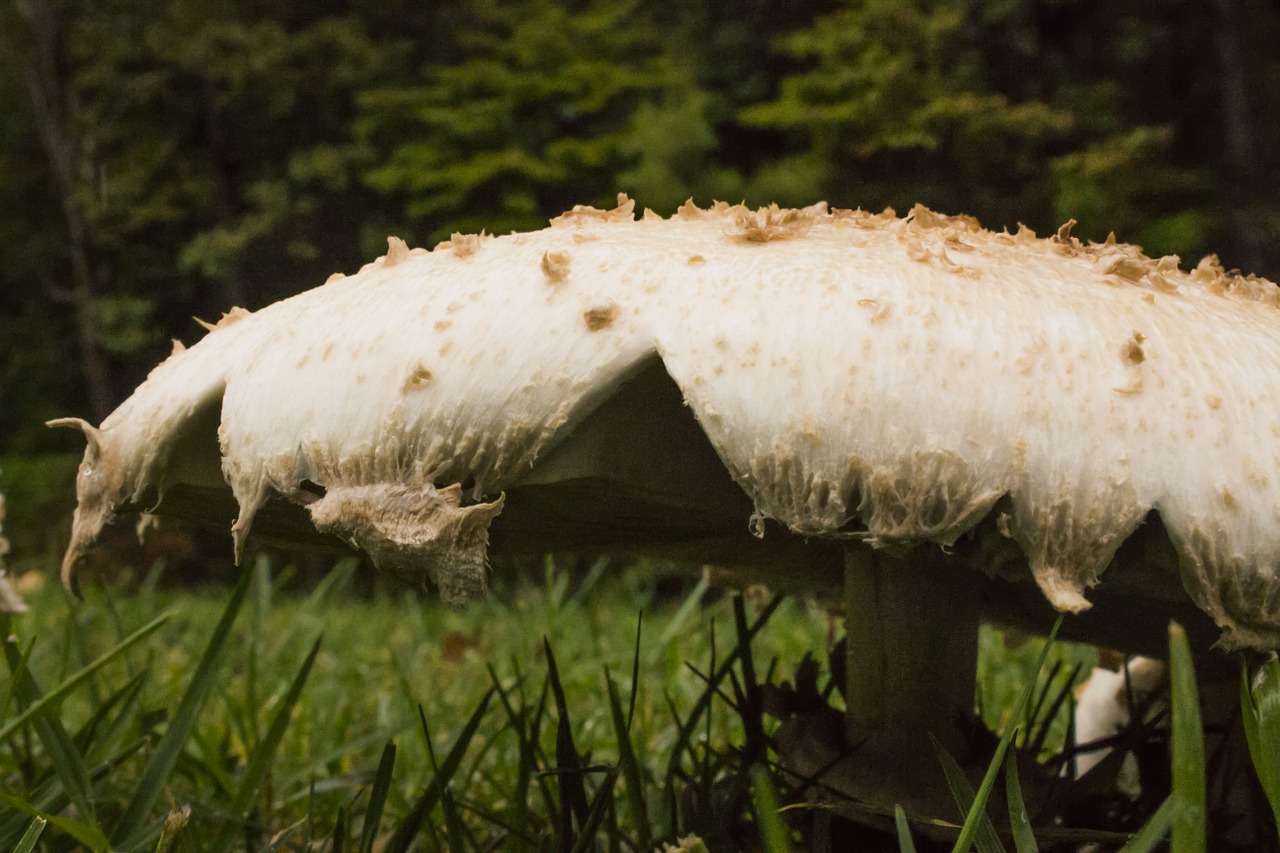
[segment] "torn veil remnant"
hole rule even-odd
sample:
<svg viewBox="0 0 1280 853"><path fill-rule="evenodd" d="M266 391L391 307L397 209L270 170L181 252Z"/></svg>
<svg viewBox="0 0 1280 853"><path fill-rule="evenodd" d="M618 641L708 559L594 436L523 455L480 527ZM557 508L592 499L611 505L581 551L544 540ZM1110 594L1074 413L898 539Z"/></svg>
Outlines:
<svg viewBox="0 0 1280 853"><path fill-rule="evenodd" d="M686 204L672 218L637 217L625 196L611 212L580 205L541 231L497 237L457 235L430 253L391 240L386 259L252 314L233 310L196 345L175 351L100 428L73 421L89 439L67 575L117 512L199 505L192 497L232 493L241 506L236 536L243 539L262 504L280 505L400 571L435 579L455 601L483 588L486 529L503 548L573 546L565 537L622 548L665 546L696 559L757 565L764 550L792 540L841 569L843 550L870 545L898 555L941 544L959 566L988 532L1019 554L1019 564L966 564L1009 580L1034 580L1052 606L1078 613L1105 594L1107 576L1155 578L1164 600L1192 602L1218 625L1225 645L1273 647L1280 641L1280 430L1280 298L1270 281L1225 272L1215 259L1184 273L1174 258L1150 259L1133 245L1083 243L1065 227L1051 238L985 231L973 219L916 208L905 218L813 206L797 211ZM670 410L617 419L614 440L586 441L597 414L622 405L654 370ZM1123 544L1158 520L1171 560L1128 576L1110 567ZM771 524L759 544L746 531L752 516ZM667 462L677 456L703 473L693 478Z"/></svg>
<svg viewBox="0 0 1280 853"><path fill-rule="evenodd" d="M333 488L308 507L316 529L334 534L369 554L378 566L412 582L422 583L421 570L424 566L446 604L459 605L486 589L485 562L489 523L502 509L503 497L490 503L460 506L461 490L457 485L439 491L428 485L385 484Z"/></svg>

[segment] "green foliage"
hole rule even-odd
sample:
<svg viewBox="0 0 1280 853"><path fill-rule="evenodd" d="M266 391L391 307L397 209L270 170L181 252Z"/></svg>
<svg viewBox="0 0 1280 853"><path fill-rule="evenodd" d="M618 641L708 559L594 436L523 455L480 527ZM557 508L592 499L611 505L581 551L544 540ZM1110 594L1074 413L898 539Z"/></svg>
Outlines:
<svg viewBox="0 0 1280 853"><path fill-rule="evenodd" d="M751 772L752 796L755 814L760 828L761 839L766 853L788 853L792 850L786 825L780 817L781 803L770 776L764 768L757 766Z"/></svg>
<svg viewBox="0 0 1280 853"><path fill-rule="evenodd" d="M622 574L621 582L571 581L555 570L541 588L520 585L454 613L408 598L354 599L349 563L305 599L286 597L265 563L258 563L228 600L142 588L123 597L95 590L80 603L51 587L33 594L31 614L7 618L6 675L0 678L0 806L0 849L9 849L43 820L43 849L106 849L108 835L129 836L124 848L217 849L333 841L336 849L482 848L492 844L507 850L590 849L597 841L649 849L682 839L683 850L762 844L765 849L810 849L830 822L778 767L769 741L773 728L753 704L767 657L766 684L796 676L788 665L825 638L826 618L820 610L779 599L751 614L740 599L708 603L701 585L683 602L652 602L643 580L650 566ZM1071 829L1028 811L1021 781L1051 705L1061 646L1040 643L1011 655L998 644L984 645L985 673L1016 669L1018 692L993 716L1012 723L976 789L946 752L940 755L964 817L955 849L1035 851L1038 845L1098 842L1135 851L1152 850L1170 836L1205 840L1204 758L1189 664L1175 631L1173 643L1172 795L1133 836ZM1263 716L1270 683L1260 678L1254 686L1257 730L1250 737L1274 739L1275 721ZM893 830L903 851L914 846L908 815L897 810ZM670 637L663 643L642 640L631 621L638 606L645 607L645 633ZM716 644L716 624L735 623L736 642ZM239 650L238 666L215 665L232 648ZM321 628L331 640L322 648L315 639ZM1005 695L984 681L984 696Z"/></svg>
<svg viewBox="0 0 1280 853"><path fill-rule="evenodd" d="M1034 671L1035 677L1029 679L1012 711L1014 727L1006 730L1001 738L978 790L974 792L953 758L935 743L955 799L965 818L953 850L957 853L965 853L973 842L981 853L996 853L1004 849L987 814L987 804L998 774L1003 770L1013 781L1005 781L1011 792L1010 819L1020 840L1019 849L1025 844L1030 832L1025 819L1026 807L1013 792L1018 788L1016 762L1012 757L1006 765L1006 755L1013 756L1009 748L1014 747L1023 726L1032 727L1036 721L1037 713L1031 706L1035 685L1051 651L1053 642L1061 626L1063 617L1059 616L1042 648ZM1039 749L1033 746L1031 752L1035 755Z"/></svg>
<svg viewBox="0 0 1280 853"><path fill-rule="evenodd" d="M1029 740L1031 732L1040 744L1034 755L1042 759L1059 751L1066 741L1067 718L1064 714L1050 712L1056 698L1068 694L1074 683L1073 673L1079 670L1087 671L1097 663L1097 650L1081 644L1049 643L1036 638L1009 648L1004 634L990 626L982 626L979 638L979 711L984 722L992 731L1003 736L1020 727ZM1017 709L1023 706L1022 696L1030 689L1032 700L1024 720L1018 716Z"/></svg>
<svg viewBox="0 0 1280 853"><path fill-rule="evenodd" d="M1171 853L1205 853L1207 827L1205 748L1198 693L1195 680L1195 671L1186 634L1180 625L1171 622L1169 633L1172 722L1172 771L1173 789L1171 797L1174 810L1171 829Z"/></svg>
<svg viewBox="0 0 1280 853"><path fill-rule="evenodd" d="M35 455L18 455L0 458L0 494L6 496L4 525L6 537L11 541L13 549L9 564L16 574L30 567L47 565L65 545L67 532L64 526L74 507L74 484L82 452Z"/></svg>
<svg viewBox="0 0 1280 853"><path fill-rule="evenodd" d="M906 210L917 201L944 208L963 208L1002 220L1009 211L1000 195L1036 202L1028 186L1038 180L1037 166L1072 127L1072 116L1035 98L1017 99L990 86L983 50L977 35L1004 12L958 2L895 2L891 0L859 0L818 21L813 28L793 33L782 42L786 52L812 67L782 79L777 99L742 111L747 124L777 129L801 138L812 155L806 162L818 172L796 182L800 189L817 182L826 185L834 203L876 208L890 204Z"/></svg>
<svg viewBox="0 0 1280 853"><path fill-rule="evenodd" d="M1254 768L1277 822L1280 827L1280 662L1274 655L1258 668L1251 684L1248 677L1248 667L1242 664L1241 693L1241 706L1244 727Z"/></svg>
<svg viewBox="0 0 1280 853"><path fill-rule="evenodd" d="M714 161L718 140L711 121L709 96L693 87L690 80L674 86L659 99L643 101L634 111L621 138L618 151L626 165L617 173L617 186L656 211L669 214L688 198L739 198L743 192L742 179L738 172Z"/></svg>
<svg viewBox="0 0 1280 853"><path fill-rule="evenodd" d="M151 300L132 296L104 296L96 299L93 304L94 321L97 327L99 340L106 351L116 355L126 355L145 350L158 342L158 335L152 318L155 306Z"/></svg>
<svg viewBox="0 0 1280 853"><path fill-rule="evenodd" d="M48 821L46 819L37 817L32 822L30 826L19 841L18 845L14 849L14 853L29 853L34 850L41 834L47 825Z"/></svg>
<svg viewBox="0 0 1280 853"><path fill-rule="evenodd" d="M550 0L498 3L493 0L467 0L468 23L448 35L469 60L465 63L426 68L422 83L370 91L362 96L356 131L362 143L377 153L364 177L373 188L403 198L410 223L426 225L433 239L447 237L451 230L496 232L540 226L548 215L577 203L610 201L619 189L619 176L634 159L642 162L630 179L643 187L646 181L668 178L681 153L704 150L715 141L699 112L699 101L680 65L661 52L656 33L637 3L588 2L573 9ZM655 151L636 156L636 129L643 122L650 138L663 127L648 125L656 119L681 135L665 141L668 152Z"/></svg>
<svg viewBox="0 0 1280 853"><path fill-rule="evenodd" d="M911 834L909 822L904 811L900 805L895 807L894 817L900 853L916 853L916 849L913 838Z"/></svg>
<svg viewBox="0 0 1280 853"><path fill-rule="evenodd" d="M1171 165L1172 134L1169 128L1139 127L1109 137L1054 161L1055 211L1059 219L1077 218L1081 236L1101 240L1112 230L1120 240L1138 243L1155 255L1183 252L1194 258L1208 252L1211 210L1189 206L1187 201L1205 198L1206 176ZM1152 216L1152 210L1168 211L1162 216Z"/></svg>
<svg viewBox="0 0 1280 853"><path fill-rule="evenodd" d="M304 600L283 597L266 565L261 563L226 605L219 598L172 594L145 587L124 597L93 590L79 603L52 586L31 595L32 610L5 629L18 637L0 695L27 702L25 715L0 710L0 777L18 805L0 809L0 850L12 847L36 816L50 820L41 841L66 850L75 838L90 849L103 849L110 834L153 847L163 832L181 850L184 837L215 849L254 844L282 829L291 840L341 837L345 849L399 849L456 821L463 836L507 837L508 849L534 849L559 836L569 850L577 840L620 831L632 838L669 839L658 802L675 749L678 792L705 755L724 755L741 736L741 722L709 695L696 730L681 738L666 703L688 709L710 690L687 675L683 661L707 655L709 620L730 618L726 602L704 609L701 591L669 646L636 642L635 609L648 601L642 571L628 584L566 589L559 571L546 589L519 587L506 596L450 613L413 597L352 600L349 565ZM824 636L825 620L818 611L785 602L770 609L781 618L777 634L746 626L759 652L789 660ZM572 812L571 833L557 836L563 780L582 793L585 810ZM673 815L680 833L713 833L723 813ZM14 689L16 672L53 685L38 707ZM680 607L654 605L645 620L658 634L671 625ZM556 708L545 677L554 658L564 703ZM36 719L63 730L56 743L37 736ZM219 653L238 649L236 666L215 666ZM561 625L548 657L540 632ZM614 684L615 704L584 700L607 695L600 685ZM66 817L74 785L85 805ZM625 816L648 814L652 823L641 830ZM174 613L146 625L146 616L172 606ZM717 686L723 690L729 671L717 664ZM313 639L322 627L330 640L317 649ZM718 775L737 766L715 760Z"/></svg>

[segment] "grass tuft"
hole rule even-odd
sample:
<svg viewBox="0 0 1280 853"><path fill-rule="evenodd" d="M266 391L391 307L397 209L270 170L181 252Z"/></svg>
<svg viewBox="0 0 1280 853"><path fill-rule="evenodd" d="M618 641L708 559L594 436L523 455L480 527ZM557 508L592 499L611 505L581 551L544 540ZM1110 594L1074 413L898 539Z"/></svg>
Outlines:
<svg viewBox="0 0 1280 853"><path fill-rule="evenodd" d="M32 611L5 623L7 673L0 694L0 850L147 849L483 850L842 849L847 820L825 794L822 780L798 780L782 772L773 740L778 710L792 700L840 705L839 673L804 655L827 644L828 616L811 605L778 597L755 609L744 597L715 595L700 582L672 601L655 596L648 566L614 580L599 560L574 576L549 559L542 585L512 584L490 599L451 613L418 598L378 591L370 598L354 594L354 564L345 564L302 598L288 592L288 571L273 575L265 562L246 572L230 596L171 592L152 582L126 593L99 589L79 603L52 589L31 596ZM1024 853L1092 844L1149 851L1170 837L1204 838L1203 739L1199 740L1187 663L1179 664L1175 632L1171 799L1158 792L1132 834L1064 823L1054 812L1029 813L1023 797L1037 757L1056 770L1071 687L1084 657L1050 642L1009 651L984 630L983 711L1003 735L977 789L944 753L940 755L964 818L954 848ZM1241 684L1246 726L1265 791L1272 793L1280 694L1280 666L1273 660ZM899 809L882 811L874 847L933 850L946 816L912 814L918 835Z"/></svg>
<svg viewBox="0 0 1280 853"><path fill-rule="evenodd" d="M1194 667L1186 634L1179 624L1171 623L1169 630L1172 730L1172 820L1170 833L1171 853L1205 853L1207 834L1206 783L1204 741Z"/></svg>

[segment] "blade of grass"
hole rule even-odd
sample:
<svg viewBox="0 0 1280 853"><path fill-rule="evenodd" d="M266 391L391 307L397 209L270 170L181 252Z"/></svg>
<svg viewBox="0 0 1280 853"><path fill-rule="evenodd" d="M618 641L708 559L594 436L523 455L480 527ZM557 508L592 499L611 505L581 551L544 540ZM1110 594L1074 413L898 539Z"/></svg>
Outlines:
<svg viewBox="0 0 1280 853"><path fill-rule="evenodd" d="M375 775L368 808L365 815L359 847L359 853L371 853L376 839L392 778L396 757L396 747L394 741L388 741L385 746Z"/></svg>
<svg viewBox="0 0 1280 853"><path fill-rule="evenodd" d="M209 849L216 851L229 850L234 842L235 831L238 825L250 811L274 760L277 751L290 721L293 710L299 699L321 645L322 636L316 638L275 713L264 738L256 745L242 781L234 796L227 821L223 823L221 830Z"/></svg>
<svg viewBox="0 0 1280 853"><path fill-rule="evenodd" d="M916 847L913 840L906 814L900 805L895 805L894 816L900 853L916 853Z"/></svg>
<svg viewBox="0 0 1280 853"><path fill-rule="evenodd" d="M567 604L572 605L581 603L588 598L609 567L611 562L609 556L603 556L594 560L575 591L570 595Z"/></svg>
<svg viewBox="0 0 1280 853"><path fill-rule="evenodd" d="M739 651L739 663L742 675L741 689L735 691L740 697L740 708L739 715L745 734L745 742L742 748L744 761L753 762L764 757L766 742L763 719L763 693L757 678L752 649L751 638L747 622L744 596L738 594L733 597L733 613Z"/></svg>
<svg viewBox="0 0 1280 853"><path fill-rule="evenodd" d="M440 802L450 851L464 849L466 833L452 795L450 784L446 781L442 787ZM420 716L429 760L433 774L439 775L439 766L436 758L425 715L420 709Z"/></svg>
<svg viewBox="0 0 1280 853"><path fill-rule="evenodd" d="M68 733L60 718L54 713L55 706L44 700L41 690L33 675L22 662L22 656L13 633L10 614L0 614L0 633L3 637L3 649L10 671L16 673L14 688L19 701L30 706L16 718L20 721L31 720L37 736L48 753L55 772L66 793L83 819L97 826L90 794L92 788L83 757ZM64 696L68 690L61 690L58 695Z"/></svg>
<svg viewBox="0 0 1280 853"><path fill-rule="evenodd" d="M265 557L260 557L253 562L249 614L247 620L248 637L245 642L244 678L245 704L248 711L243 717L245 752L251 755L256 752L260 738L257 710L262 704L259 694L259 654L264 647L265 621L270 610L272 594L272 585L270 563Z"/></svg>
<svg viewBox="0 0 1280 853"><path fill-rule="evenodd" d="M609 704L619 751L619 761L627 787L627 805L632 819L635 824L639 841L639 848L643 850L652 850L654 846L651 833L649 816L644 794L643 776L631 744L629 727L624 717L617 688L606 667L605 674Z"/></svg>
<svg viewBox="0 0 1280 853"><path fill-rule="evenodd" d="M668 760L664 784L669 786L679 773L683 755L690 750L689 740L702 716L708 709L721 683L733 667L742 651L744 643L748 643L756 636L785 598L778 594L762 609L748 631L746 638L740 641L718 666L713 660L712 673L707 680L708 686L699 696L688 716L678 726L677 736Z"/></svg>
<svg viewBox="0 0 1280 853"><path fill-rule="evenodd" d="M343 853L345 846L347 835L346 831L347 815L347 807L344 805L339 807L336 818L330 846L330 853Z"/></svg>
<svg viewBox="0 0 1280 853"><path fill-rule="evenodd" d="M1011 828L1011 833L1017 853L1038 853L1038 847L1031 826L1020 784L1016 752L1011 751L1006 753L1005 780L1007 805Z"/></svg>
<svg viewBox="0 0 1280 853"><path fill-rule="evenodd" d="M484 695L459 734L453 746L419 798L396 830L385 849L389 853L405 853L421 828L426 817L437 802L444 788L454 775L484 716L495 689L491 687Z"/></svg>
<svg viewBox="0 0 1280 853"><path fill-rule="evenodd" d="M609 807L607 811L607 823L604 829L607 843L606 850L610 853L622 853L622 844L623 832L618 820L618 811L616 798L611 798Z"/></svg>
<svg viewBox="0 0 1280 853"><path fill-rule="evenodd" d="M557 777L559 782L562 808L561 819L561 848L568 846L572 838L572 817L576 817L580 829L588 818L589 810L581 759L574 742L567 703L553 651L548 640L544 636L544 648L548 669L548 678L557 711L556 750Z"/></svg>
<svg viewBox="0 0 1280 853"><path fill-rule="evenodd" d="M711 685L702 695L708 698L703 737L703 748L701 752L701 763L696 772L696 779L698 786L698 804L711 804L711 795L715 775L711 772L713 719L714 708L710 697L714 695L715 685ZM710 668L714 673L717 658L716 625L713 617L709 627L709 640ZM694 759L696 763L698 757L695 754Z"/></svg>
<svg viewBox="0 0 1280 853"><path fill-rule="evenodd" d="M307 799L307 806L305 819L306 833L306 837L310 842L315 839L315 785L314 781L308 786Z"/></svg>
<svg viewBox="0 0 1280 853"><path fill-rule="evenodd" d="M78 813L96 827L90 796L92 786L86 764L60 720L46 710L32 722L36 733L48 756L52 768L41 773L38 779L45 780L52 774L58 781L42 787L56 800L60 791L63 802L75 805ZM27 755L32 752L28 744Z"/></svg>
<svg viewBox="0 0 1280 853"><path fill-rule="evenodd" d="M441 798L441 806L444 819L449 851L465 851L468 846L466 842L467 836L459 811L450 790L446 788L443 792Z"/></svg>
<svg viewBox="0 0 1280 853"><path fill-rule="evenodd" d="M531 735L530 730L536 729L537 717L526 725L523 691L519 691L523 707L517 712L508 692L504 689L493 664L487 666L493 688L497 693L512 730L516 736L519 754L516 782L511 800L511 812L509 820L516 827L526 827L528 822L528 794L536 763L536 751L532 742L536 737L536 730ZM530 845L522 833L513 833L508 837L507 848L512 853L518 853L527 849ZM545 701L546 690L545 685L541 698Z"/></svg>
<svg viewBox="0 0 1280 853"><path fill-rule="evenodd" d="M1039 720L1039 727L1032 738L1027 751L1031 756L1039 756L1053 727L1053 722L1063 706L1073 695L1072 691L1078 679L1082 664L1077 663L1071 670L1043 717L1033 717ZM1029 720L1028 725L1033 724Z"/></svg>
<svg viewBox="0 0 1280 853"><path fill-rule="evenodd" d="M1173 795L1170 795L1144 825L1130 839L1121 849L1119 853L1149 853L1157 847L1168 833L1173 820L1175 808Z"/></svg>
<svg viewBox="0 0 1280 853"><path fill-rule="evenodd" d="M580 832L571 853L585 853L595 848L595 836L613 800L613 790L617 777L617 770L611 770L606 776L597 793L595 800L592 804L586 820L580 826Z"/></svg>
<svg viewBox="0 0 1280 853"><path fill-rule="evenodd" d="M90 762L90 751L96 747L100 750L103 743L109 744L112 737L129 717L129 713L149 674L149 669L145 667L121 687L115 691L100 705L95 707L91 716L73 736L73 741ZM119 705L119 713L113 713Z"/></svg>
<svg viewBox="0 0 1280 853"><path fill-rule="evenodd" d="M1025 731L1031 733L1035 731L1035 721L1039 719L1042 708L1048 697L1058 674L1063 666L1063 661L1059 660L1054 663L1045 679L1043 688L1037 693L1035 701L1027 718ZM1034 674L1034 680L1038 681L1043 670L1041 665ZM1020 721L1014 718L1014 725L1018 725Z"/></svg>
<svg viewBox="0 0 1280 853"><path fill-rule="evenodd" d="M55 828L66 834L95 853L109 850L110 846L107 838L97 827L85 822L48 813L35 808L19 798L0 793L0 804L36 819L44 820Z"/></svg>
<svg viewBox="0 0 1280 853"><path fill-rule="evenodd" d="M948 786L962 814L966 815L961 831L953 848L953 853L967 853L975 844L979 853L1006 853L992 824L985 812L985 798L979 802L972 786L958 763L936 738L930 735L935 750L942 765ZM995 780L990 766L984 777L983 788L988 795L990 790L989 782ZM997 749L997 761L993 761L991 766L998 767L1003 758L1002 750ZM1006 748L1011 736L1007 732L1000 745Z"/></svg>
<svg viewBox="0 0 1280 853"><path fill-rule="evenodd" d="M338 561L322 578L305 600L302 609L308 611L314 611L338 593L347 589L359 564L358 559L353 557Z"/></svg>
<svg viewBox="0 0 1280 853"><path fill-rule="evenodd" d="M1170 843L1171 853L1204 853L1206 846L1206 771L1203 737L1195 675L1189 645L1184 629L1176 623L1169 623L1172 721L1172 790L1173 810Z"/></svg>
<svg viewBox="0 0 1280 853"><path fill-rule="evenodd" d="M1274 655L1258 669L1251 686L1249 682L1247 665L1242 663L1241 680L1241 705L1244 728L1253 765L1261 786L1273 812L1276 823L1280 827L1280 661Z"/></svg>
<svg viewBox="0 0 1280 853"><path fill-rule="evenodd" d="M109 651L64 680L54 689L40 698L21 713L0 727L0 741L5 740L15 731L35 716L41 713L47 708L58 703L101 668L153 633L171 617L173 613L166 613L154 619L130 635ZM11 643L5 643L6 656L15 675L15 682L19 680L19 674L25 671L25 667L19 667L20 659L11 655ZM0 630L9 629L4 625Z"/></svg>
<svg viewBox="0 0 1280 853"><path fill-rule="evenodd" d="M957 802L966 817L953 850L957 853L968 850L970 844L976 842L980 853L993 853L1004 849L993 826L985 814L986 804L1005 755L1016 740L1022 718L1034 692L1036 684L1064 619L1059 615L1043 645L1033 676L1025 687L1012 716L1015 725L1003 734L976 796L956 762L935 739L934 746L943 764L948 783ZM1041 695L1042 700L1048 689L1047 685Z"/></svg>
<svg viewBox="0 0 1280 853"><path fill-rule="evenodd" d="M16 696L17 686L27 671L27 667L37 639L33 636L19 655L15 666L10 658L6 658L8 667L11 673L11 677L5 689L3 697L0 701L0 718L8 716L10 706ZM7 630L12 626L7 624L3 627Z"/></svg>
<svg viewBox="0 0 1280 853"><path fill-rule="evenodd" d="M23 812L20 806L16 806L8 811L11 818L0 830L0 846L5 844L18 833L18 829L22 824L21 815L43 816L54 824L55 828L59 828L61 818L50 817L60 814L71 802L64 790L54 789L34 804L28 804L20 800L10 801L26 806L28 811ZM89 778L92 783L97 783L117 772L122 765L147 744L145 738L140 738L91 770ZM91 827L92 838L102 837L103 850L107 842L105 836L97 826ZM72 821L75 827L82 825L82 821ZM0 794L0 805L7 803ZM4 810L0 808L0 814L5 814ZM17 825L12 820L17 819Z"/></svg>
<svg viewBox="0 0 1280 853"><path fill-rule="evenodd" d="M751 771L751 795L758 827L766 853L790 853L791 849L788 830L780 815L779 798L765 767L756 764Z"/></svg>
<svg viewBox="0 0 1280 853"><path fill-rule="evenodd" d="M678 837L680 824L680 804L676 789L676 779L683 774L680 759L680 745L678 741L668 761L667 769L663 781L663 797L662 801L667 821L665 834L673 838ZM685 724L681 718L674 699L669 693L663 693L667 707L678 733L684 730Z"/></svg>
<svg viewBox="0 0 1280 853"><path fill-rule="evenodd" d="M1014 722L1014 727L1019 727L1020 719L1030 699L1035 687L1035 683L1043 669L1063 622L1063 617L1061 613L1057 618L1043 645L1034 674L1030 682L1024 690L1019 702L1015 708L1012 718ZM1033 715L1025 721L1029 727L1033 721Z"/></svg>
<svg viewBox="0 0 1280 853"><path fill-rule="evenodd" d="M551 823L558 819L558 804L553 796L551 780L544 774L536 772L539 760L547 763L540 750L543 726L548 717L547 712L550 691L548 685L544 680L530 725L527 740L530 747L530 758L527 770L531 778L525 781L525 791L529 786L529 782L536 780L547 818ZM522 768L521 773L526 772L526 768Z"/></svg>
<svg viewBox="0 0 1280 853"><path fill-rule="evenodd" d="M252 572L245 570L241 575L205 648L189 684L163 736L158 744L126 809L115 825L112 835L115 845L124 848L135 848L140 840L135 838L143 828L149 813L186 744L196 719L210 692L233 624L245 599Z"/></svg>
<svg viewBox="0 0 1280 853"><path fill-rule="evenodd" d="M43 818L36 817L32 822L14 849L13 853L30 853L35 847L48 822Z"/></svg>
<svg viewBox="0 0 1280 853"><path fill-rule="evenodd" d="M626 726L628 733L631 729L634 718L635 708L639 690L640 655L643 618L643 610L637 614L636 632L633 653L631 688Z"/></svg>
<svg viewBox="0 0 1280 853"><path fill-rule="evenodd" d="M662 649L670 642L684 632L686 622L699 605L708 587L708 580L704 575L684 600L658 639L657 648Z"/></svg>

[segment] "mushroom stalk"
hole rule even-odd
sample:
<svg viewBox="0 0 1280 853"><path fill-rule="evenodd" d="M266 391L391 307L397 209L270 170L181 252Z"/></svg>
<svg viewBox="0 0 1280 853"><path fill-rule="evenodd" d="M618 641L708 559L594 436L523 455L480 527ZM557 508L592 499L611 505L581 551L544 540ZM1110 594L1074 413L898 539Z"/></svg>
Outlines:
<svg viewBox="0 0 1280 853"><path fill-rule="evenodd" d="M796 714L785 721L774 737L783 763L799 783L815 783L817 796L825 796L840 813L860 820L883 821L885 803L899 804L910 813L934 815L952 814L954 803L934 746L935 740L976 779L991 754L971 737L974 727L964 724L973 717L981 600L979 578L919 549L906 558L860 544L844 548L844 582L846 638L845 713L842 721L823 712Z"/></svg>
<svg viewBox="0 0 1280 853"><path fill-rule="evenodd" d="M846 697L846 739L852 747L870 738L894 737L905 748L928 749L927 735L932 734L949 747L956 742L956 724L973 713L980 603L976 588L962 572L942 570L931 560L900 560L878 550L852 546L845 551Z"/></svg>

